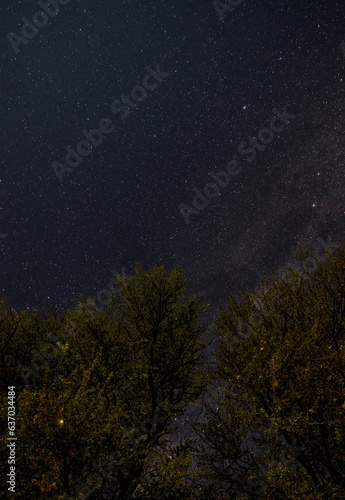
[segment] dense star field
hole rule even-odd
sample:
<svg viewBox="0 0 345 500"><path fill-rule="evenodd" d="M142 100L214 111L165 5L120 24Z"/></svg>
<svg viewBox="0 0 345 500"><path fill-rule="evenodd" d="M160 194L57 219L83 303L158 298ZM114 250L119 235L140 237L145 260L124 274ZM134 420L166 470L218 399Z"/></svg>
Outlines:
<svg viewBox="0 0 345 500"><path fill-rule="evenodd" d="M294 254L299 240L315 245L318 238L343 243L343 167L345 27L342 2L284 0L278 3L245 1L219 2L206 1L145 2L60 0L57 7L41 1L1 1L1 87L2 131L0 227L2 294L15 307L73 306L79 294L96 297L117 272L133 273L135 262L179 264L185 269L193 289L203 291L207 297L218 299L229 280L237 287L254 285L265 268L283 267Z"/></svg>
<svg viewBox="0 0 345 500"><path fill-rule="evenodd" d="M210 323L217 313L216 304L225 302L225 287L230 283L236 298L240 289L254 290L266 270L302 269L295 256L300 242L310 247L312 257L321 257L345 242L345 175L345 8L342 0L279 0L175 0L169 3L156 0L0 0L1 79L0 262L0 299L6 300L14 315L20 310L40 312L53 305L66 310L75 308L79 296L91 297L97 310L101 312L113 293L117 293L117 275L133 276L137 262L146 270L161 263L169 271L180 265L186 275L189 293L197 293L212 306L204 313L207 362L214 357L215 338ZM200 399L191 401L174 438L190 435L190 425L200 410ZM78 310L73 321L86 319ZM303 270L314 268L310 258Z"/></svg>

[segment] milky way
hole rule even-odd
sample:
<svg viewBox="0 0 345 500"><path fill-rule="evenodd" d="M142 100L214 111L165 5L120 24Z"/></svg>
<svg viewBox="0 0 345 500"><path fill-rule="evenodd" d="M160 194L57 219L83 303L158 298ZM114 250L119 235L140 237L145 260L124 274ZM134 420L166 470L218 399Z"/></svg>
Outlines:
<svg viewBox="0 0 345 500"><path fill-rule="evenodd" d="M74 306L80 293L94 298L105 287L114 268L132 274L135 262L179 264L185 269L192 290L199 290L211 301L223 300L226 283L231 282L235 288L254 287L265 269L281 268L294 263L298 241L314 242L319 238L344 243L344 180L345 27L342 2L310 1L255 2L241 1L225 3L208 1L147 2L74 0L60 3L54 15L34 1L1 1L2 80L1 97L3 126L0 186L0 231L2 294L15 307ZM295 117L287 123L271 120L285 108ZM195 210L188 225L179 208L183 204ZM204 197L197 210L192 202L196 192ZM76 156L66 159L67 152L73 150ZM158 66L164 77L153 74ZM54 166L59 165L60 179Z"/></svg>

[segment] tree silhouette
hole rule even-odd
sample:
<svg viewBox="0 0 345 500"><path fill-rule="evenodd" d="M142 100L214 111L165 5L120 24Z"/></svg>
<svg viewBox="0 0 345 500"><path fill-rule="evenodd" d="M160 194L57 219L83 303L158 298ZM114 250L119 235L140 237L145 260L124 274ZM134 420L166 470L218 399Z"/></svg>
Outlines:
<svg viewBox="0 0 345 500"><path fill-rule="evenodd" d="M329 499L342 498L345 490L345 357L345 248L340 246L334 256L328 253L324 260L318 260L315 272L300 272L291 269L280 279L266 280L256 292L242 293L240 301L236 301L228 288L227 295L227 309L222 309L216 327L218 342L218 359L217 376L220 383L218 403L208 407L207 418L197 424L195 428L199 438L195 446L200 476L200 487L205 498L254 498ZM302 249L300 258L306 258Z"/></svg>
<svg viewBox="0 0 345 500"><path fill-rule="evenodd" d="M162 265L145 271L137 265L134 278L118 277L119 294L110 301L104 310L97 311L90 300L81 299L75 309L66 311L49 310L40 315L36 312L14 312L2 305L1 314L2 321L1 340L2 348L1 381L3 386L16 383L17 397L17 476L20 480L20 488L13 498L36 498L52 495L56 498L76 498L80 497L126 499L141 496L157 499L166 494L187 498L185 482L190 460L187 447L175 447L171 437L176 427L175 419L184 414L188 405L207 390L206 370L202 365L202 336L204 329L199 316L207 307L198 296L185 296L186 281L182 271L176 268L168 274ZM1 431L4 444L7 436L5 426ZM3 467L6 471L6 457L2 456ZM23 365L29 367L23 376Z"/></svg>

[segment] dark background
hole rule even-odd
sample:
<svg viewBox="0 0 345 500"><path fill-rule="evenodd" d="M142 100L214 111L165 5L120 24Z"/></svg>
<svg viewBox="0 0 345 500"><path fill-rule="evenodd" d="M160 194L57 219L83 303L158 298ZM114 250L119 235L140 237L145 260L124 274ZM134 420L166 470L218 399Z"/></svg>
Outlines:
<svg viewBox="0 0 345 500"><path fill-rule="evenodd" d="M215 301L224 297L224 286L230 281L235 288L254 286L263 270L283 267L294 261L297 242L305 241L315 246L318 237L344 243L344 137L345 129L344 56L339 46L345 39L344 5L342 1L245 1L220 20L211 0L140 1L118 0L74 0L60 6L58 14L15 54L7 38L8 32L20 33L24 15L30 19L40 8L37 1L0 0L1 81L0 254L1 295L15 308L57 306L72 307L80 294L93 297L108 284L114 268L132 274L136 260L148 266L158 262L184 267L193 291L202 291L207 299ZM298 115L251 164L240 158L243 171L187 225L179 212L178 204L192 205L193 187L201 190L211 179L208 173L220 171L236 155L238 145L269 124L273 108L284 109ZM98 128L101 118L111 118L116 128L73 172L65 174L60 184L51 166L54 161L64 162L67 145L74 147L83 139L82 130ZM157 67L170 74L123 122L110 112L110 104L142 81L146 66Z"/></svg>

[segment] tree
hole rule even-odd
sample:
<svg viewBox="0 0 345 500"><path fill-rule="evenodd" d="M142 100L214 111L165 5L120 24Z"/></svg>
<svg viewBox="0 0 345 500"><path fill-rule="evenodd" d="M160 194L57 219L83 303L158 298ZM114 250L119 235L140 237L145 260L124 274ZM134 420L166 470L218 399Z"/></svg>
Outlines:
<svg viewBox="0 0 345 500"><path fill-rule="evenodd" d="M118 277L119 295L111 300L103 311L96 310L91 300L85 301L81 298L76 308L65 312L48 311L36 319L37 326L29 357L35 349L44 354L43 345L48 342L51 347L49 359L30 368L29 382L22 387L18 396L17 434L18 442L18 475L21 479L21 490L18 498L38 498L49 495L55 498L77 498L85 493L90 498L158 498L169 491L170 498L188 498L187 477L190 458L188 447L176 445L172 440L177 418L184 414L189 403L194 401L207 390L207 370L202 365L202 335L204 331L200 316L207 306L196 296L185 296L186 280L181 269L174 269L169 274L163 266L156 266L147 272L137 265L135 277Z"/></svg>
<svg viewBox="0 0 345 500"><path fill-rule="evenodd" d="M335 255L327 254L324 260L318 260L315 272L297 272L291 269L280 279L265 280L256 292L242 293L241 300L236 300L227 289L227 309L221 309L216 325L219 391L219 401L208 407L206 418L194 427L199 437L194 447L200 473L199 485L204 498L273 499L331 499L342 498L345 490L345 305L345 247L339 247ZM306 258L302 250L301 259Z"/></svg>

